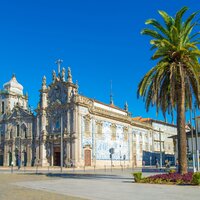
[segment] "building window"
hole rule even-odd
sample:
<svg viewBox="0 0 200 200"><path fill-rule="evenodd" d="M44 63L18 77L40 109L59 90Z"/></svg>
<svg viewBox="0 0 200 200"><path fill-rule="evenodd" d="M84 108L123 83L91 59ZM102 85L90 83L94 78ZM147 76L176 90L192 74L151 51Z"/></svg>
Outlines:
<svg viewBox="0 0 200 200"><path fill-rule="evenodd" d="M1 111L2 109L2 114L4 114L5 110L5 106L4 102L2 102L2 106Z"/></svg>
<svg viewBox="0 0 200 200"><path fill-rule="evenodd" d="M55 127L57 131L60 127L60 120L57 120L55 126Z"/></svg>
<svg viewBox="0 0 200 200"><path fill-rule="evenodd" d="M27 130L25 126L24 129L24 137L27 138Z"/></svg>
<svg viewBox="0 0 200 200"><path fill-rule="evenodd" d="M102 129L103 123L100 121L96 121L96 122L97 136L101 137L102 135Z"/></svg>
<svg viewBox="0 0 200 200"><path fill-rule="evenodd" d="M140 144L140 153L144 152L143 151L143 146L141 142Z"/></svg>
<svg viewBox="0 0 200 200"><path fill-rule="evenodd" d="M128 141L128 127L124 127L123 129L124 135L124 141Z"/></svg>
<svg viewBox="0 0 200 200"><path fill-rule="evenodd" d="M149 150L148 146L148 143L146 143L145 146L145 150L148 151Z"/></svg>
<svg viewBox="0 0 200 200"><path fill-rule="evenodd" d="M136 153L136 142L133 142L133 153L137 154Z"/></svg>
<svg viewBox="0 0 200 200"><path fill-rule="evenodd" d="M17 137L19 137L19 125L17 125Z"/></svg>
<svg viewBox="0 0 200 200"><path fill-rule="evenodd" d="M112 140L116 140L116 125L115 124L111 124L111 138Z"/></svg>
<svg viewBox="0 0 200 200"><path fill-rule="evenodd" d="M85 134L88 138L90 135L90 125L91 117L88 115L87 115L83 118L85 118Z"/></svg>

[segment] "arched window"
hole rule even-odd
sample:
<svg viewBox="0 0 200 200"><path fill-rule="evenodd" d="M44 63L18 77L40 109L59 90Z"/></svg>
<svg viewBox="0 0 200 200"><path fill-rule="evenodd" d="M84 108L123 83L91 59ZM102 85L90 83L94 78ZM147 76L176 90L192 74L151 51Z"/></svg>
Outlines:
<svg viewBox="0 0 200 200"><path fill-rule="evenodd" d="M5 105L3 101L2 103L2 108L1 109L3 115L5 111Z"/></svg>
<svg viewBox="0 0 200 200"><path fill-rule="evenodd" d="M25 124L23 124L21 125L22 137L27 138L27 128Z"/></svg>
<svg viewBox="0 0 200 200"><path fill-rule="evenodd" d="M19 125L17 125L17 137L19 137L20 133Z"/></svg>
<svg viewBox="0 0 200 200"><path fill-rule="evenodd" d="M60 121L59 119L56 121L55 128L58 129L60 128Z"/></svg>
<svg viewBox="0 0 200 200"><path fill-rule="evenodd" d="M27 138L27 130L25 126L24 129L24 137Z"/></svg>

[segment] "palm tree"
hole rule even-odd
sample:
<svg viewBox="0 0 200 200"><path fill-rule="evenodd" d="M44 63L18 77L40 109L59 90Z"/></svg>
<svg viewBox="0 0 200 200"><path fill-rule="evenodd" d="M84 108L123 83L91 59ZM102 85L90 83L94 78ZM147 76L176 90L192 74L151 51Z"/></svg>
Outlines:
<svg viewBox="0 0 200 200"><path fill-rule="evenodd" d="M193 101L196 100L199 106L199 95L200 90L199 85L200 81L199 78L200 66L197 58L200 57L200 51L197 46L199 43L199 38L197 38L199 32L192 34L193 30L197 25L197 22L193 22L194 19L198 12L191 14L184 22L182 18L184 14L189 8L184 7L177 12L174 18L170 16L164 11L158 11L164 20L164 26L155 19L150 19L146 21L146 25L151 25L153 29L143 29L141 34L147 35L153 38L149 43L153 46L150 48L155 50L151 59L154 60L158 60L157 64L144 76L138 86L138 97L142 96L145 102L146 111L148 111L150 106L156 105L157 113L160 109L165 117L166 112L173 115L173 111L177 111L177 123L178 147L179 173L183 174L187 172L186 140L185 125L185 113L186 109L191 109Z"/></svg>

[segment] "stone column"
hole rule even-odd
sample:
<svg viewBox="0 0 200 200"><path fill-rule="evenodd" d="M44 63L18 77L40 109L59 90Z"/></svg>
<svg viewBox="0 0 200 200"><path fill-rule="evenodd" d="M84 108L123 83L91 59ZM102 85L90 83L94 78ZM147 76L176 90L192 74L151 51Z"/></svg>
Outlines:
<svg viewBox="0 0 200 200"><path fill-rule="evenodd" d="M53 152L54 154L53 149L53 143L51 143L50 148L51 149L50 156L51 157L50 160L50 166L53 166Z"/></svg>
<svg viewBox="0 0 200 200"><path fill-rule="evenodd" d="M8 149L7 144L5 144L4 149L4 157L3 166L7 166L8 162L7 160L8 154Z"/></svg>
<svg viewBox="0 0 200 200"><path fill-rule="evenodd" d="M33 158L32 156L33 154L31 146L31 144L28 145L29 154L28 158L29 158L28 166L31 166Z"/></svg>
<svg viewBox="0 0 200 200"><path fill-rule="evenodd" d="M45 144L45 140L43 140L41 141L40 150L40 162L41 166L49 166L48 162L46 157L47 155Z"/></svg>

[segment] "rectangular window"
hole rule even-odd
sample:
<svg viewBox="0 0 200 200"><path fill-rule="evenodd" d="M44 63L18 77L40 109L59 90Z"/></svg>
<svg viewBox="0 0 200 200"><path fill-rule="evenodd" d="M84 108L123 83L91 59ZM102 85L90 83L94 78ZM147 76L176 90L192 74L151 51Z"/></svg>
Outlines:
<svg viewBox="0 0 200 200"><path fill-rule="evenodd" d="M148 143L146 143L145 146L145 150L148 151L149 150L148 146Z"/></svg>
<svg viewBox="0 0 200 200"><path fill-rule="evenodd" d="M103 126L102 122L98 121L97 123L96 121L97 134L97 136L101 137L102 135L102 126Z"/></svg>
<svg viewBox="0 0 200 200"><path fill-rule="evenodd" d="M140 153L144 152L143 151L143 145L144 144L140 143Z"/></svg>
<svg viewBox="0 0 200 200"><path fill-rule="evenodd" d="M111 124L111 140L116 140L116 125L115 124Z"/></svg>
<svg viewBox="0 0 200 200"><path fill-rule="evenodd" d="M86 137L90 137L91 132L90 128L91 130L91 117L88 115L87 115L83 118L85 118L84 121L85 125L84 123L85 127L85 135Z"/></svg>
<svg viewBox="0 0 200 200"><path fill-rule="evenodd" d="M124 135L124 141L128 141L128 127L124 127L123 129Z"/></svg>

